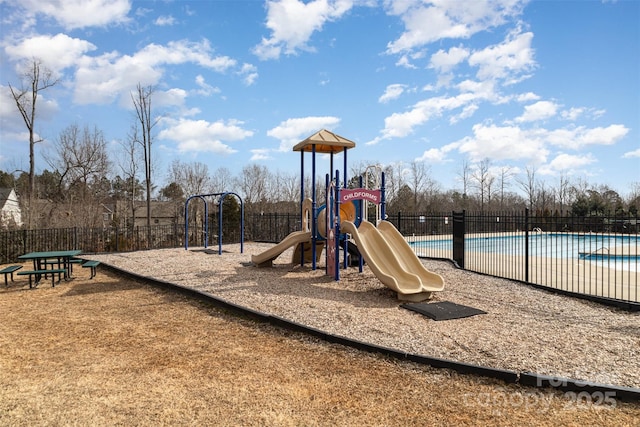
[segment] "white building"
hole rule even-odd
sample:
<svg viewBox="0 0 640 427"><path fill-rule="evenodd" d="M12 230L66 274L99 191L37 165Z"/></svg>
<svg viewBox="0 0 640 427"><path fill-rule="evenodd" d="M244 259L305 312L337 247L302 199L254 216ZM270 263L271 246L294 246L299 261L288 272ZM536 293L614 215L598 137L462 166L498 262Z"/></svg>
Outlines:
<svg viewBox="0 0 640 427"><path fill-rule="evenodd" d="M0 227L5 229L9 228L22 226L22 216L17 196L14 190L10 188L0 188Z"/></svg>

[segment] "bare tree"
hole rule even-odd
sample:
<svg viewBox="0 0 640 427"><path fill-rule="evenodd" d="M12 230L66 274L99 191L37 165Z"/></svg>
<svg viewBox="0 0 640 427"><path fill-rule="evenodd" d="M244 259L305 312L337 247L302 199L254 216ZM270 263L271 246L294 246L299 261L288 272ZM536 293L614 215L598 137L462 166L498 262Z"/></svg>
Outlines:
<svg viewBox="0 0 640 427"><path fill-rule="evenodd" d="M556 188L555 193L557 200L559 204L560 212L562 212L567 205L570 204L569 198L570 196L570 189L571 187L569 179L565 174L561 174L559 178L558 185Z"/></svg>
<svg viewBox="0 0 640 427"><path fill-rule="evenodd" d="M420 205L419 200L421 196L424 197L432 188L434 183L430 176L430 167L423 162L413 161L410 165L410 173L411 185L413 192L413 207L414 211L420 209Z"/></svg>
<svg viewBox="0 0 640 427"><path fill-rule="evenodd" d="M18 109L28 130L29 136L29 187L28 200L29 208L27 211L27 224L28 228L32 228L32 214L33 200L35 193L35 144L42 141L42 139L36 140L35 132L36 114L36 106L39 93L53 86L58 83L58 79L53 78L52 71L42 65L40 60L32 59L29 70L25 71L21 77L21 88L18 90L9 84L10 91Z"/></svg>
<svg viewBox="0 0 640 427"><path fill-rule="evenodd" d="M532 166L527 166L525 170L526 176L522 179L518 179L517 181L522 190L524 191L528 202L529 209L533 209L536 198L537 189L536 176L536 169Z"/></svg>
<svg viewBox="0 0 640 427"><path fill-rule="evenodd" d="M475 182L475 187L477 188L481 204L481 210L484 211L486 200L490 200L492 188L495 177L490 172L491 161L487 157L477 164L476 169L472 172L471 177Z"/></svg>
<svg viewBox="0 0 640 427"><path fill-rule="evenodd" d="M187 163L183 163L176 159L171 165L170 170L170 180L178 185L182 190L183 194L187 197L200 194L208 194L212 193L211 179L209 175L208 166L199 162ZM194 219L196 224L203 224L205 218L204 213L204 204L195 203L190 203L189 208L190 210L189 217Z"/></svg>
<svg viewBox="0 0 640 427"><path fill-rule="evenodd" d="M176 159L171 165L170 170L170 176L172 181L176 183L182 188L183 192L187 197L193 195L211 193L211 181L207 165L199 162L188 163L184 163Z"/></svg>
<svg viewBox="0 0 640 427"><path fill-rule="evenodd" d="M277 199L281 201L299 203L300 199L300 178L298 174L294 173L277 173L275 178L277 185L275 186L277 193Z"/></svg>
<svg viewBox="0 0 640 427"><path fill-rule="evenodd" d="M139 200L139 193L141 194L141 188L139 188L138 173L139 173L138 166L140 162L140 153L138 149L140 145L139 129L136 122L131 126L126 142L122 142L123 151L119 163L119 167L122 172L125 185L125 191L124 191L131 215L130 224L132 228L135 224L135 213L137 209L136 201Z"/></svg>
<svg viewBox="0 0 640 427"><path fill-rule="evenodd" d="M505 192L509 185L508 181L513 175L512 171L512 167L508 166L502 166L500 169L498 179L498 183L500 194L500 209L504 209Z"/></svg>
<svg viewBox="0 0 640 427"><path fill-rule="evenodd" d="M472 172L470 163L465 159L461 165L461 169L458 175L462 184L462 188L463 208L465 209L468 207L467 204L469 193L469 189L471 177Z"/></svg>
<svg viewBox="0 0 640 427"><path fill-rule="evenodd" d="M219 167L214 173L212 177L212 181L213 191L216 192L233 191L234 183L235 179L229 169L225 167Z"/></svg>
<svg viewBox="0 0 640 427"><path fill-rule="evenodd" d="M555 192L547 188L547 187L544 181L540 181L542 182L537 183L536 198L536 208L538 212L543 215L551 214L550 209L554 203Z"/></svg>
<svg viewBox="0 0 640 427"><path fill-rule="evenodd" d="M50 165L59 172L62 181L67 189L67 202L75 206L74 212L78 212L83 216L75 220L87 226L94 226L101 214L100 203L101 191L97 191L106 178L110 163L107 155L106 142L103 132L96 127L92 130L88 127L81 129L76 124L66 127L60 134L55 148L56 156L49 158Z"/></svg>
<svg viewBox="0 0 640 427"><path fill-rule="evenodd" d="M141 126L141 140L138 141L143 148L145 173L146 194L147 216L146 214L147 230L147 237L149 243L151 240L151 202L152 180L152 141L153 143L152 130L158 122L152 116L152 96L154 92L154 88L150 86L143 87L139 82L136 88L136 92L131 94L132 101L136 111L136 117Z"/></svg>
<svg viewBox="0 0 640 427"><path fill-rule="evenodd" d="M272 179L271 174L265 166L255 164L251 164L244 167L242 171L242 175L240 179L240 184L244 199L249 209L253 208L259 211L266 209L266 203L268 200L268 184Z"/></svg>

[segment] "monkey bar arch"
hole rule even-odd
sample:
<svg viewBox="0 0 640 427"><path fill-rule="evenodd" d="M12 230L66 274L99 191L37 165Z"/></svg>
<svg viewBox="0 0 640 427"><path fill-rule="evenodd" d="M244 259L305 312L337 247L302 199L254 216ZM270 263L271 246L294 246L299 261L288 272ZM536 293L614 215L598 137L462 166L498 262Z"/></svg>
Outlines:
<svg viewBox="0 0 640 427"><path fill-rule="evenodd" d="M188 206L190 201L195 198L201 199L204 203L205 210L204 223L204 247L207 248L208 244L208 204L206 198L209 197L218 197L218 254L222 255L222 246L223 202L226 197L230 195L237 197L240 203L241 214L240 219L240 235L241 253L243 253L244 239L244 207L242 199L237 193L231 192L222 192L220 193L216 193L193 195L188 198L185 202L185 250L188 250L188 243L189 239L188 228Z"/></svg>

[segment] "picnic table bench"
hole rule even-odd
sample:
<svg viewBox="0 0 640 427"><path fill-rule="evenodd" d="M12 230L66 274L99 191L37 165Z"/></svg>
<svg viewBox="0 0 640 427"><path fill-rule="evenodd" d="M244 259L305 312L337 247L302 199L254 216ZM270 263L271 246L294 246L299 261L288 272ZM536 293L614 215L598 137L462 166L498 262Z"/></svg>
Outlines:
<svg viewBox="0 0 640 427"><path fill-rule="evenodd" d="M84 268L91 268L91 274L90 279L92 279L96 274L96 268L100 263L100 261L92 260L83 263L82 266Z"/></svg>
<svg viewBox="0 0 640 427"><path fill-rule="evenodd" d="M47 266L57 266L57 268L68 268L68 273L71 278L73 271L73 264L82 264L83 260L78 258L63 259L57 258L52 259L46 259L43 263Z"/></svg>
<svg viewBox="0 0 640 427"><path fill-rule="evenodd" d="M29 286L31 289L33 284L32 277L36 275L36 286L42 276L46 277L49 273L52 278L52 287L55 287L55 275L58 274L58 282L61 282L62 276L67 274L67 269L61 268L56 269L52 269L21 271L16 274L21 275L29 275Z"/></svg>
<svg viewBox="0 0 640 427"><path fill-rule="evenodd" d="M8 283L7 276L10 275L12 283L14 280L13 273L23 267L22 265L12 265L6 267L1 270L0 269L0 273L3 273L4 275L5 286L8 286Z"/></svg>

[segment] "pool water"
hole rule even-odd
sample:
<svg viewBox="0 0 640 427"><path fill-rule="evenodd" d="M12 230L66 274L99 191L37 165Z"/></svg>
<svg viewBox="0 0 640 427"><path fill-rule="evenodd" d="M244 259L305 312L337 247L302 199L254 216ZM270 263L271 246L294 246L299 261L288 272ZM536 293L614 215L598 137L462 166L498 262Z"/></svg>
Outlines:
<svg viewBox="0 0 640 427"><path fill-rule="evenodd" d="M555 258L580 259L605 264L615 264L616 268L636 270L639 262L638 251L640 240L639 236L623 235L552 233L539 233L531 232L529 236L528 255L533 256ZM465 251L514 255L525 256L525 235L520 235L469 237L465 238ZM445 239L418 241L411 243L414 249L441 249L452 244L452 239Z"/></svg>

